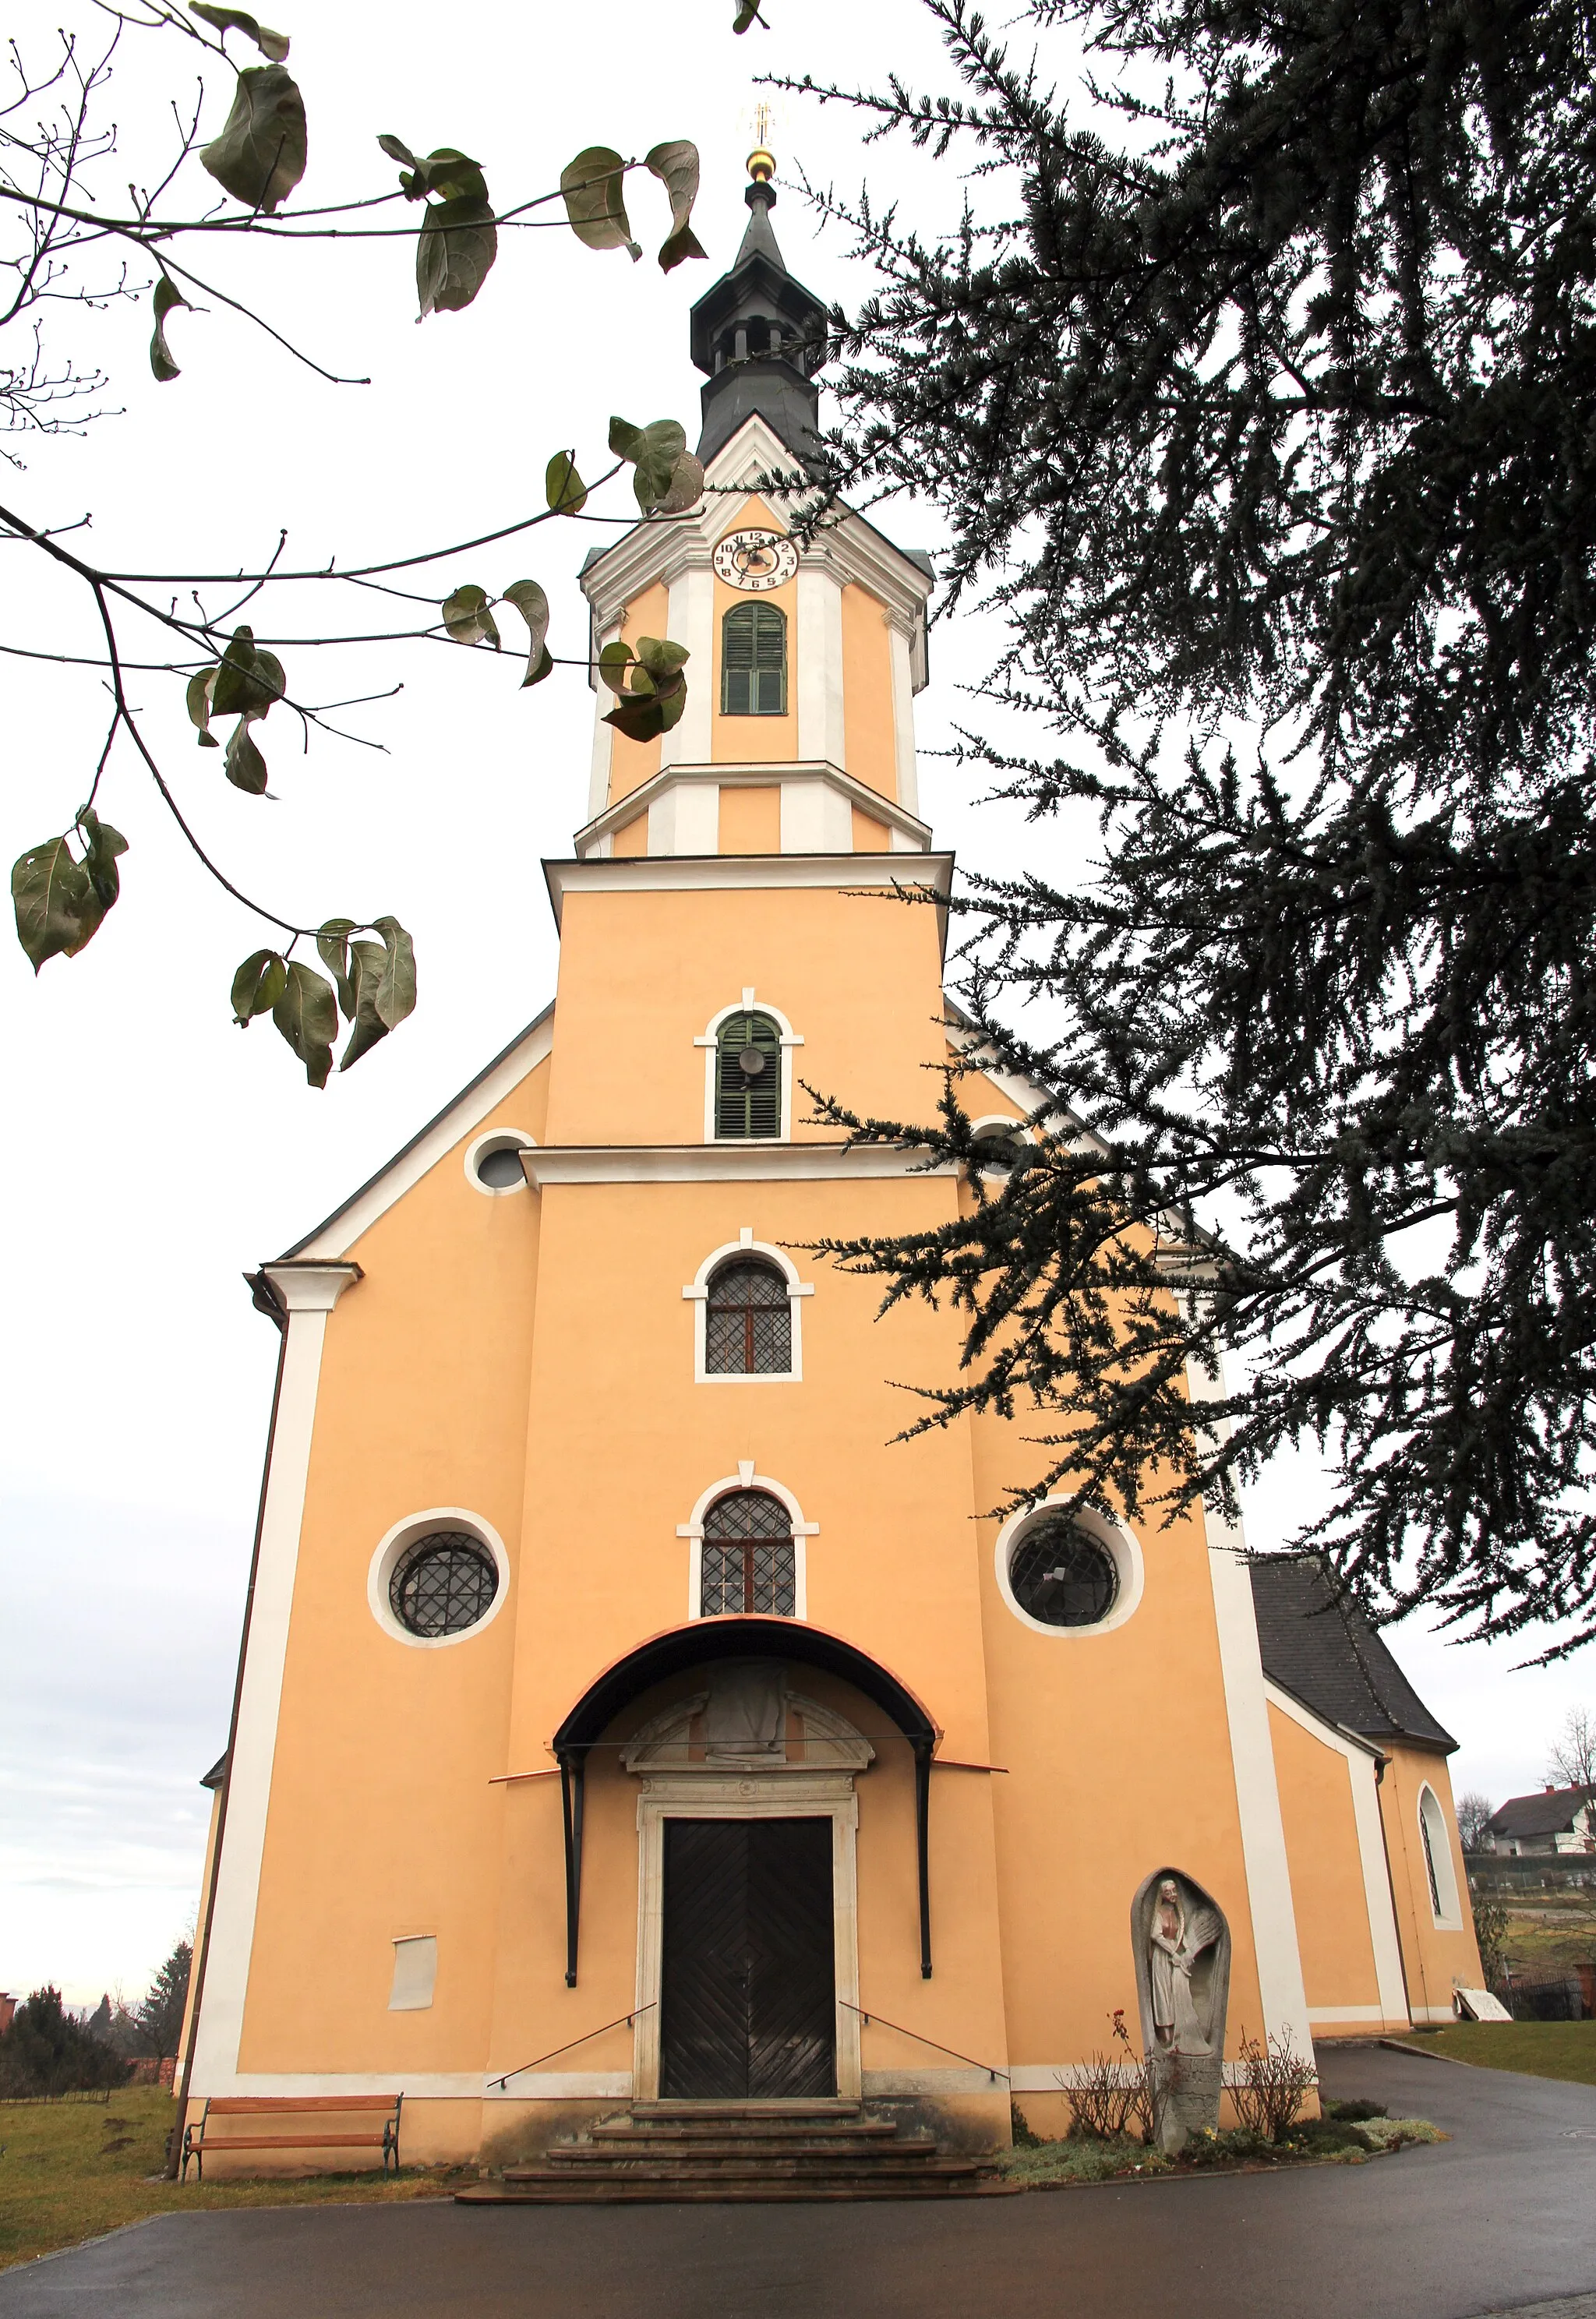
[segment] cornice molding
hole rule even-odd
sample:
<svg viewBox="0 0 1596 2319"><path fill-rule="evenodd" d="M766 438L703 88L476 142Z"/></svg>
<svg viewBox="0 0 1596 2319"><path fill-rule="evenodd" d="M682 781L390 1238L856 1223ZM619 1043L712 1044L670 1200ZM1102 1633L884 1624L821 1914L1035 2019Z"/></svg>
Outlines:
<svg viewBox="0 0 1596 2319"><path fill-rule="evenodd" d="M541 1146L524 1150L520 1156L528 1182L537 1189L555 1185L897 1179L915 1174L948 1177L956 1172L951 1165L926 1169L919 1149L816 1141L779 1144L736 1141L691 1145L648 1146Z"/></svg>
<svg viewBox="0 0 1596 2319"><path fill-rule="evenodd" d="M894 801L825 759L772 763L755 762L675 763L663 768L575 834L573 843L579 853L638 817L664 790L676 782L709 783L724 787L770 786L795 781L820 781L842 794L870 817L914 839L913 852L929 853L931 828Z"/></svg>
<svg viewBox="0 0 1596 2319"><path fill-rule="evenodd" d="M292 1314L301 1312L330 1313L345 1290L364 1277L362 1268L356 1262L301 1259L281 1259L259 1268L287 1313Z"/></svg>
<svg viewBox="0 0 1596 2319"><path fill-rule="evenodd" d="M545 860L543 869L557 925L562 921L564 898L569 892L635 892L812 889L932 891L944 904L950 892L954 858L950 853L850 854L690 855ZM937 913L945 928L945 908Z"/></svg>

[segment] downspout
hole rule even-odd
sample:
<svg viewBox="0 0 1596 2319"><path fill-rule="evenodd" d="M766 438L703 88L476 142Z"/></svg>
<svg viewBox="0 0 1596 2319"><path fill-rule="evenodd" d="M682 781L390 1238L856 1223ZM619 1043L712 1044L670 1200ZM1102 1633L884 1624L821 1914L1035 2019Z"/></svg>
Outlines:
<svg viewBox="0 0 1596 2319"><path fill-rule="evenodd" d="M1379 1802L1378 1792L1382 1786L1384 1773L1392 1759L1381 1751L1376 1756L1375 1775L1377 1793L1377 1817L1379 1820L1388 1889L1393 1912L1393 1926L1396 1930L1399 1962L1410 2026L1413 2026L1413 2016L1404 1947L1401 1927L1401 1917L1397 1908L1393 1877L1384 1812Z"/></svg>
<svg viewBox="0 0 1596 2319"><path fill-rule="evenodd" d="M223 1778L205 1915L194 1961L194 1995L182 2081L165 2170L167 2180L177 2179L195 2055L200 2034L205 1976L225 1840L233 1755L236 1746L242 1689L287 1343L287 1314L264 1273L245 1276L255 1308L266 1314L278 1330L280 1341L244 1610Z"/></svg>

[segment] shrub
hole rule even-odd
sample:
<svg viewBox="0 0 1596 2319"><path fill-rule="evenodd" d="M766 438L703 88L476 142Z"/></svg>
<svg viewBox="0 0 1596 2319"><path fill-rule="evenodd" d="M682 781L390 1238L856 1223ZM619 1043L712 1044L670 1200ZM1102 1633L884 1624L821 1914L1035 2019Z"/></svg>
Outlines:
<svg viewBox="0 0 1596 2319"><path fill-rule="evenodd" d="M1267 2144L1274 2144L1296 2120L1306 2094L1318 2081L1312 2059L1298 2054L1288 2031L1262 2042L1244 2035L1231 2093L1240 2127Z"/></svg>

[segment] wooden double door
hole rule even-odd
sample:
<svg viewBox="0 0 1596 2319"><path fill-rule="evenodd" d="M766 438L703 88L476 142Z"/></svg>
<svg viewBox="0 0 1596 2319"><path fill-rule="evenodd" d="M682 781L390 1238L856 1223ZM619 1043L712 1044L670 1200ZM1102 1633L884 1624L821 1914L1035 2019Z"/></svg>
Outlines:
<svg viewBox="0 0 1596 2319"><path fill-rule="evenodd" d="M670 1819L663 1821L663 1933L661 1992L661 2095L676 2098L792 2098L832 2096L836 2091L833 1826L827 1818Z"/></svg>

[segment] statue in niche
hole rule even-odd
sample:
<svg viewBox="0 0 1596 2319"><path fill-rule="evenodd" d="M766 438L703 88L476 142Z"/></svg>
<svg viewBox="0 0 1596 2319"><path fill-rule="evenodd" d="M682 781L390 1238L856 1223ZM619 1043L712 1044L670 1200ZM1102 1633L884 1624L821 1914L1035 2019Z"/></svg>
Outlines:
<svg viewBox="0 0 1596 2319"><path fill-rule="evenodd" d="M1218 2127L1231 1950L1226 1917L1208 1894L1180 1872L1165 1867L1142 1881L1132 1906L1132 1926L1143 2035L1152 2095L1156 2139L1166 2152L1177 2152L1193 2133Z"/></svg>

